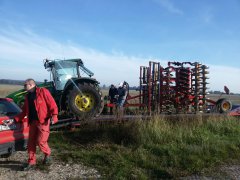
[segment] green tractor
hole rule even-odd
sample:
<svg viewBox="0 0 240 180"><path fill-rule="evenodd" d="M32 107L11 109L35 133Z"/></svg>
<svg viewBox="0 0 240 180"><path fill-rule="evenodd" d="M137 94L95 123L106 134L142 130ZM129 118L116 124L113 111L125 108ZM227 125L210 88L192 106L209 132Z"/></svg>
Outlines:
<svg viewBox="0 0 240 180"><path fill-rule="evenodd" d="M99 82L91 76L95 75L88 69L84 65L81 59L55 60L50 60L46 59L44 62L44 66L50 73L51 77L49 78L53 81L46 81L42 84L38 84L38 87L45 87L50 91L54 98L58 106L60 114L75 118L79 120L84 120L89 119L98 115L101 113L104 106L102 95L99 86ZM24 101L24 97L27 92L22 89L7 96L8 98L12 98L17 104L21 106ZM88 77L82 77L82 74L87 74Z"/></svg>

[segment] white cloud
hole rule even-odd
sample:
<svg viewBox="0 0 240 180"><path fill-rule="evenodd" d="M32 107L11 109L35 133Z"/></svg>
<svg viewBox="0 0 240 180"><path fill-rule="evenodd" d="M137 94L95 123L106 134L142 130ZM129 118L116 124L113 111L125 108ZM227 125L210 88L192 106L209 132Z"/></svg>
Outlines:
<svg viewBox="0 0 240 180"><path fill-rule="evenodd" d="M116 52L109 54L103 53L93 49L88 48L84 48L76 44L70 43L61 43L47 38L41 37L28 30L23 30L22 32L8 31L0 31L0 49L1 59L0 63L1 69L0 74L0 78L21 79L25 79L31 77L37 80L41 81L44 79L49 77L49 73L44 69L42 60L46 58L51 59L57 59L80 58L82 59L86 67L93 71L95 74L95 78L101 82L101 84L109 84L114 83L116 84L124 80L128 81L130 85L138 85L139 73L139 66L144 64L141 62L147 63L147 60L142 58L125 56L122 53L118 54Z"/></svg>
<svg viewBox="0 0 240 180"><path fill-rule="evenodd" d="M43 59L47 58L52 59L56 59L81 58L83 61L86 67L95 73L94 77L101 83L101 85L117 84L125 79L131 86L139 85L139 69L141 65L148 66L148 61L154 58L143 58L132 56L128 56L121 52L119 53L115 51L109 54L93 49L81 47L80 45L72 43L63 43L37 35L28 30L17 32L11 30L6 32L0 31L0 52L1 56L0 67L0 79L6 78L23 80L31 77L39 81L43 81L43 79L49 79L49 72L46 71L43 66ZM209 78L210 86L209 84L210 90L223 90L223 86L227 85L231 92L238 93L240 92L239 76L240 72L240 68L227 67L205 64L210 66L210 80ZM162 66L166 67L166 60L162 60L158 59Z"/></svg>
<svg viewBox="0 0 240 180"><path fill-rule="evenodd" d="M213 65L209 65L210 67L209 71L210 71L209 77L210 77L209 81L210 83L209 87L211 87L211 90L219 90L223 91L223 88L225 84L230 90L230 92L236 93L240 93L240 85L239 81L240 69L238 68L223 66Z"/></svg>
<svg viewBox="0 0 240 180"><path fill-rule="evenodd" d="M163 7L169 11L170 12L175 14L179 14L182 15L183 13L183 11L178 8L169 0L153 0L154 2L158 4L162 7Z"/></svg>

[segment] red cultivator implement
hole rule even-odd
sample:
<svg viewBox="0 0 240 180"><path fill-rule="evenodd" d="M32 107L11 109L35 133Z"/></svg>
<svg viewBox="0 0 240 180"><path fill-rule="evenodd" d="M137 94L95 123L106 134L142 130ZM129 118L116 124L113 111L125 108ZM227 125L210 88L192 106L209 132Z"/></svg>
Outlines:
<svg viewBox="0 0 240 180"><path fill-rule="evenodd" d="M162 67L159 62L154 62L150 61L148 66L140 66L140 71L139 94L135 96L128 95L125 105L125 107L139 107L140 110L146 111L151 115L152 113L157 114L172 114L185 113L183 114L191 113L195 114L200 112L211 113L227 113L231 111L232 107L232 103L228 100L224 98L219 99L215 101L207 97L208 73L209 75L208 67L198 62L169 62L167 67ZM227 95L229 94L229 90L225 85L224 89ZM138 99L138 103L130 103L134 99ZM115 106L114 104L106 104L110 107Z"/></svg>

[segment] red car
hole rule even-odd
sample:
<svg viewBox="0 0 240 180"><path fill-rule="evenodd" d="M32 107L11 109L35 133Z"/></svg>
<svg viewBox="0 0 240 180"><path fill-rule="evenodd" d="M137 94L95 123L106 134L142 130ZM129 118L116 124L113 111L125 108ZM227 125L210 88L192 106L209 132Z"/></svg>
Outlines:
<svg viewBox="0 0 240 180"><path fill-rule="evenodd" d="M14 103L12 99L6 98L0 98L0 157L6 157L10 156L13 152L18 151L26 150L27 146L28 136L29 129L27 121L27 118L23 120L23 122L16 123L13 118L22 111L21 110L15 103ZM7 123L12 121L13 123L10 125L6 125Z"/></svg>

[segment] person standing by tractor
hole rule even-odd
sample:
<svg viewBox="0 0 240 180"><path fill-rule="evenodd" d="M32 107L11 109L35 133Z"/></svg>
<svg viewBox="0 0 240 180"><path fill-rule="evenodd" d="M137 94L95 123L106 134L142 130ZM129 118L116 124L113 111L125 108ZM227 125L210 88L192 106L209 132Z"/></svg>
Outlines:
<svg viewBox="0 0 240 180"><path fill-rule="evenodd" d="M120 84L119 82L118 92L117 107L117 117L118 121L120 119L122 119L124 112L124 106L123 108L127 95L127 90L126 83L122 82Z"/></svg>
<svg viewBox="0 0 240 180"><path fill-rule="evenodd" d="M111 104L116 103L117 102L116 95L118 95L118 90L112 83L109 90L108 97L109 99ZM110 107L110 113L112 116L113 112L113 107Z"/></svg>
<svg viewBox="0 0 240 180"><path fill-rule="evenodd" d="M28 151L28 163L23 165L23 171L34 169L36 164L36 146L39 146L40 150L44 153L43 164L50 164L50 158L51 150L48 144L48 140L50 132L50 123L54 124L58 122L58 108L55 101L50 93L46 88L38 87L33 79L27 79L24 84L24 87L27 92L24 104L22 108L22 112L14 119L18 122L23 120L26 115L28 119L29 128Z"/></svg>

